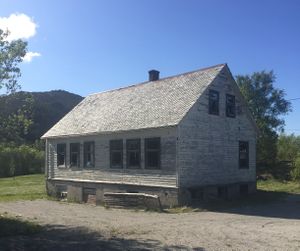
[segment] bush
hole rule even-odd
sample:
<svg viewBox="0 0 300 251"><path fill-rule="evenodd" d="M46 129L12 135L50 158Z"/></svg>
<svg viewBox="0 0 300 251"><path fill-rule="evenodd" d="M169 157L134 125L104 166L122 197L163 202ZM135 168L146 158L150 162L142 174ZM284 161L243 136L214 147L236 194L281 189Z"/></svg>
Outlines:
<svg viewBox="0 0 300 251"><path fill-rule="evenodd" d="M291 173L291 178L294 180L300 180L300 156L298 156L295 161L295 163L293 169L292 168L290 175Z"/></svg>
<svg viewBox="0 0 300 251"><path fill-rule="evenodd" d="M270 171L270 172L274 177L275 178L281 180L290 180L291 178L291 171L293 168L293 162L291 161L278 161Z"/></svg>
<svg viewBox="0 0 300 251"><path fill-rule="evenodd" d="M40 173L43 171L44 161L44 152L36 149L32 147L26 145L22 145L17 147L11 146L5 146L1 145L0 148L0 177L6 177L18 175L23 175L27 174Z"/></svg>

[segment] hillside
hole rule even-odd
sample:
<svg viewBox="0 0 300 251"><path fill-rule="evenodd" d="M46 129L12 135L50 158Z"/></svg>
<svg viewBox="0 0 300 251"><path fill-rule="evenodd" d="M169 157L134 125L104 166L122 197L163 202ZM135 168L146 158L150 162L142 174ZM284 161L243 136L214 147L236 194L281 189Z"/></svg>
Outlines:
<svg viewBox="0 0 300 251"><path fill-rule="evenodd" d="M33 142L38 139L67 113L83 99L81 96L61 90L54 90L56 91L42 92L19 92L6 96L0 96L0 113L8 115L15 112L26 104L26 100L31 99L31 107L33 111L33 124L30 129L28 133L25 137L27 142Z"/></svg>

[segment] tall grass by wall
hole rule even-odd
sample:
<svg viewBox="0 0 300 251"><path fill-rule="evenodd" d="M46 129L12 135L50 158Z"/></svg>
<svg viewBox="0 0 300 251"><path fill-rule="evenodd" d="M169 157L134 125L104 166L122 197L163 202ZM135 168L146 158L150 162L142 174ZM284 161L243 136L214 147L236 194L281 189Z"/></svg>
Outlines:
<svg viewBox="0 0 300 251"><path fill-rule="evenodd" d="M43 172L44 166L44 152L30 146L24 145L16 147L12 146L6 146L0 145L0 177L8 177L12 176L30 174Z"/></svg>
<svg viewBox="0 0 300 251"><path fill-rule="evenodd" d="M294 167L291 171L291 176L293 180L295 180L300 181L300 157L299 155L296 159L294 166Z"/></svg>

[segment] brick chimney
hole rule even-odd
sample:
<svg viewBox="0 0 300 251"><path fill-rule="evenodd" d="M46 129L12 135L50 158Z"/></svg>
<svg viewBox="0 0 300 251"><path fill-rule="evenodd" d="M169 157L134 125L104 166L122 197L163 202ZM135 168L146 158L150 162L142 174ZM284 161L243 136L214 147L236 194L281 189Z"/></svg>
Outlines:
<svg viewBox="0 0 300 251"><path fill-rule="evenodd" d="M154 81L159 80L159 74L160 72L156 70L151 70L147 73L149 73L149 81Z"/></svg>

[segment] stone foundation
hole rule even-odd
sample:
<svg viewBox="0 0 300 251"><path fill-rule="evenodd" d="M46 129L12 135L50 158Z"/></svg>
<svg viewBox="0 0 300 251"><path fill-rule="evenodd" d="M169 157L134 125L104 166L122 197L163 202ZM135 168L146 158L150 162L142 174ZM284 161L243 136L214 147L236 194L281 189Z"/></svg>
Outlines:
<svg viewBox="0 0 300 251"><path fill-rule="evenodd" d="M143 193L158 196L161 204L163 208L188 205L196 201L226 200L229 200L244 196L251 194L256 192L256 182L248 182L229 184L204 186L185 188L160 187L139 185L120 184L108 183L79 181L57 180L52 180L48 179L46 185L48 194L52 196L60 196L62 193L67 192L67 197L69 201L82 202L86 202L87 196L84 191L93 191L91 195L95 198L95 204L104 204L104 193Z"/></svg>
<svg viewBox="0 0 300 251"><path fill-rule="evenodd" d="M203 186L193 187L180 189L180 194L179 196L181 205L188 204L197 201L199 202L204 201L222 200L230 200L245 196L256 192L256 182L241 182L239 183L227 184Z"/></svg>
<svg viewBox="0 0 300 251"><path fill-rule="evenodd" d="M50 179L46 181L47 193L52 196L59 196L63 192L67 192L67 196L68 200L78 202L84 202L84 190L89 189L96 189L96 204L104 204L104 193L143 193L158 196L163 207L173 207L178 205L178 189L175 187L160 187L137 185L119 184L95 182L88 182L61 180L50 180Z"/></svg>

